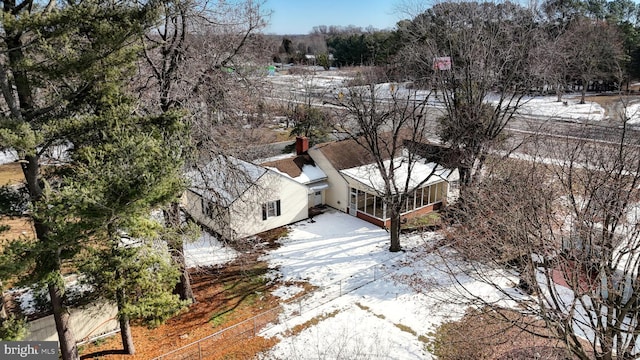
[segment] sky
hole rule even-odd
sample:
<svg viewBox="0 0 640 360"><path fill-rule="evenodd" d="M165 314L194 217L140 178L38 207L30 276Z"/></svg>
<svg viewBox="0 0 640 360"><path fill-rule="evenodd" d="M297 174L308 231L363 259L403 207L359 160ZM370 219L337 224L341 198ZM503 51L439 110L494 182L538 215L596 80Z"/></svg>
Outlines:
<svg viewBox="0 0 640 360"><path fill-rule="evenodd" d="M354 25L364 28L371 26L380 29L393 28L397 22L403 17L395 12L396 1L388 0L323 0L319 1L305 0L267 0L265 8L273 11L271 18L270 25L265 32L279 35L308 34L314 26L323 25L336 25L343 26Z"/></svg>

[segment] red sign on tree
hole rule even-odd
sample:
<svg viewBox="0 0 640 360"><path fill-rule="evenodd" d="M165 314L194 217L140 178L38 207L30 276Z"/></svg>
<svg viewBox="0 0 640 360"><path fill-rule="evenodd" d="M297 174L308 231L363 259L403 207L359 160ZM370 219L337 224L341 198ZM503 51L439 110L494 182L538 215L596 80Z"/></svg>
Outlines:
<svg viewBox="0 0 640 360"><path fill-rule="evenodd" d="M450 57L435 57L433 61L433 66L434 70L441 70L439 71L451 70L451 66L452 62Z"/></svg>

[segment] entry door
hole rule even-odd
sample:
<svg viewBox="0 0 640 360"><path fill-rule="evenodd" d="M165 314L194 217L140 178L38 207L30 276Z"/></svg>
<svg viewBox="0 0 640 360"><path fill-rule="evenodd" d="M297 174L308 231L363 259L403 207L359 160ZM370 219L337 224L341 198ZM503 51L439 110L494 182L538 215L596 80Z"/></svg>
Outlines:
<svg viewBox="0 0 640 360"><path fill-rule="evenodd" d="M322 205L322 191L316 191L314 197L314 206Z"/></svg>
<svg viewBox="0 0 640 360"><path fill-rule="evenodd" d="M349 210L349 214L355 216L356 216L357 210L357 190L353 188L350 188L350 195Z"/></svg>

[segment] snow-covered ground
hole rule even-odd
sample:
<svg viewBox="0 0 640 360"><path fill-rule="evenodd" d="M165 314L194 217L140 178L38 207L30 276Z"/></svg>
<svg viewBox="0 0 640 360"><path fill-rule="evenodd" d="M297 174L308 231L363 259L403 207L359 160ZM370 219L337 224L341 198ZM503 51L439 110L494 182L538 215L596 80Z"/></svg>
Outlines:
<svg viewBox="0 0 640 360"><path fill-rule="evenodd" d="M640 125L640 102L636 102L638 103L632 103L626 107L626 116L629 120L628 119L628 124L633 125Z"/></svg>
<svg viewBox="0 0 640 360"><path fill-rule="evenodd" d="M266 337L278 337L282 340L269 352L261 356L265 359L365 359L373 358L396 359L428 359L433 357L427 352L424 340L445 320L459 319L467 307L449 298L456 290L447 271L438 267L440 257L427 252L435 239L435 234L402 236L402 245L406 252L392 253L388 251L389 235L386 231L354 217L338 212L330 212L314 217L315 222L305 221L293 226L287 238L281 240L281 247L264 256L273 270L272 276L290 285L283 286L275 292L286 300L302 289L294 283L306 281L318 288L313 294L301 301L291 301L285 304L280 323L260 334ZM460 278L473 292L486 298L499 298L494 290L484 285ZM424 293L417 292L409 283L415 273L429 280L430 290ZM291 329L312 319L321 320L293 336L283 335Z"/></svg>
<svg viewBox="0 0 640 360"><path fill-rule="evenodd" d="M518 113L525 116L533 116L545 118L558 118L573 121L583 120L596 121L604 120L606 116L604 108L595 102L588 101L584 104L579 104L579 95L570 94L563 96L563 101L558 102L556 96L534 96L523 98ZM335 71L318 71L314 74L300 75L277 74L269 77L269 81L277 87L293 91L339 95L340 91L344 94L348 93L346 86L353 77L347 73ZM409 95L419 100L429 96L429 106L442 106L437 94L430 91L419 90L415 91L405 84L389 83L376 84L376 91L378 99L391 98L392 93L401 98ZM486 101L490 103L497 103L497 94L492 94L487 97ZM631 121L640 122L640 115L636 107ZM355 86L351 89L360 88L366 92L368 88ZM631 108L627 113L632 113Z"/></svg>
<svg viewBox="0 0 640 360"><path fill-rule="evenodd" d="M18 161L18 156L16 152L12 150L9 150L5 151L0 151L0 164L3 164L15 162L17 159Z"/></svg>
<svg viewBox="0 0 640 360"><path fill-rule="evenodd" d="M201 236L196 240L192 242L188 242L184 244L184 255L187 268L223 265L232 261L237 257L238 253L232 248L219 241L213 236L204 230Z"/></svg>
<svg viewBox="0 0 640 360"><path fill-rule="evenodd" d="M559 118L571 120L582 120L599 121L605 119L605 108L594 102L588 101L584 104L580 104L579 98L574 96L564 96L562 102L558 102L556 96L537 96L523 99L523 102L518 111L519 114L527 116L533 116L547 118Z"/></svg>

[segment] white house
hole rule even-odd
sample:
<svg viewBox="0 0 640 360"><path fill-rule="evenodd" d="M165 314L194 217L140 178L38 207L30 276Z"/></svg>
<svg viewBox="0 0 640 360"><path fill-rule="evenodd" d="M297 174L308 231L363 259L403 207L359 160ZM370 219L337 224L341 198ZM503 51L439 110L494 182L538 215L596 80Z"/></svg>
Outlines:
<svg viewBox="0 0 640 360"><path fill-rule="evenodd" d="M231 157L218 157L201 169L191 171L188 175L191 185L184 195L182 203L185 212L198 222L214 231L227 239L239 239L302 220L308 217L308 187L278 172Z"/></svg>
<svg viewBox="0 0 640 360"><path fill-rule="evenodd" d="M372 155L352 139L319 144L309 149L308 139L300 137L296 139L296 154L279 157L257 165L229 157L218 157L201 169L188 173L192 185L183 197L183 206L186 212L197 221L227 239L239 239L308 218L312 208L321 205L326 205L383 227L390 225L390 216L380 196L383 191L383 186ZM457 193L458 171L444 168L426 159L413 163L412 172L407 171L407 163L402 156L394 160L399 165L396 171L396 181L403 183L409 180L409 196L406 200L401 216L408 218L437 210ZM405 178L411 172L411 178Z"/></svg>
<svg viewBox="0 0 640 360"><path fill-rule="evenodd" d="M390 218L384 203L379 195L383 192L383 183L372 156L368 151L351 139L341 141L319 144L308 150L309 154L314 161L327 175L326 204L337 209L358 217L382 227L389 226ZM403 184L407 178L407 174L411 174L409 181L409 198L406 199L402 214L404 218L416 216L437 210L450 199L457 196L459 176L457 170L447 169L426 160L415 162L411 172L407 171L407 162L400 157L394 160L398 167L396 171L396 181ZM387 159L386 164L391 160Z"/></svg>
<svg viewBox="0 0 640 360"><path fill-rule="evenodd" d="M329 187L328 182L328 177L320 167L316 165L314 161L307 152L309 147L308 139L304 137L296 137L296 151L295 155L290 155L266 162L261 163L260 165L290 178L297 182L306 186L308 191L308 207L310 208L324 204L325 192Z"/></svg>

